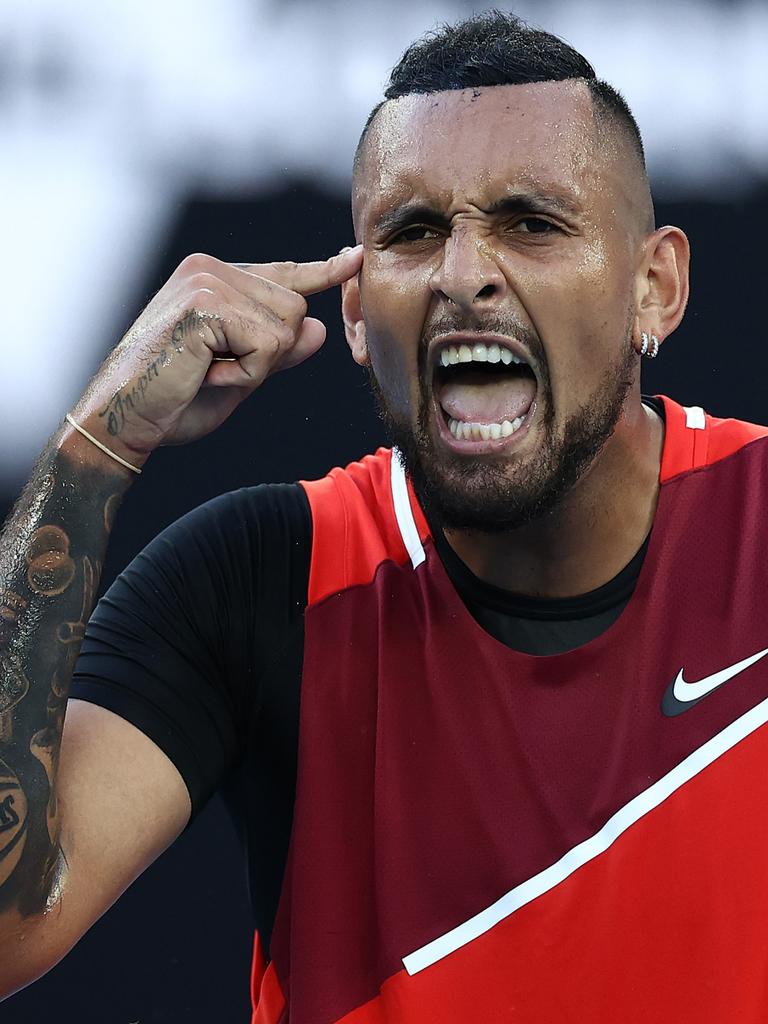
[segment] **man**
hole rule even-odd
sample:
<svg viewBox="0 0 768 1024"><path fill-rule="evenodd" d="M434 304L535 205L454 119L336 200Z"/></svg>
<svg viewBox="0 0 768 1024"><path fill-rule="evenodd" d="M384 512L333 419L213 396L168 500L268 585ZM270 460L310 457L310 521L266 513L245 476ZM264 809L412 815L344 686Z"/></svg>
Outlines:
<svg viewBox="0 0 768 1024"><path fill-rule="evenodd" d="M198 254L185 260L106 362L49 446L3 537L4 582L0 858L4 994L28 982L55 963L219 788L237 805L246 832L259 931L254 966L254 1021L489 1021L762 1021L765 1017L765 841L762 818L768 686L761 523L766 487L766 430L639 395L640 356L654 356L683 317L688 291L688 244L679 228L655 228L639 133L623 100L569 46L506 15L491 13L436 32L407 50L365 131L354 163L353 210L358 245L322 264L239 266ZM385 450L313 483L256 488L221 497L167 529L120 577L92 617L71 692L68 684L119 497L156 447L210 432L269 374L307 359L324 342L324 326L306 315L305 295L338 284L351 354L370 374L401 456Z"/></svg>

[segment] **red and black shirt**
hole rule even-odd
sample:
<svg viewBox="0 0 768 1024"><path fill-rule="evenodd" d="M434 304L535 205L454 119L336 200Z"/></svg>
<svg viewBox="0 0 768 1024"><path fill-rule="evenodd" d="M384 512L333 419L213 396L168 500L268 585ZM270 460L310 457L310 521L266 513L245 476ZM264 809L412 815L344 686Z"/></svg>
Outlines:
<svg viewBox="0 0 768 1024"><path fill-rule="evenodd" d="M197 510L163 533L117 580L94 614L72 695L98 702L131 720L169 754L188 784L195 811L219 788L234 807L246 839L259 935L254 968L254 1021L309 1024L492 1020L529 1022L764 1021L767 1010L768 949L761 940L768 909L768 839L762 823L768 735L768 634L764 510L768 489L768 429L718 420L664 399L666 429L658 507L649 541L619 577L577 602L530 602L481 583L434 537L396 457L384 450L316 482L235 492Z"/></svg>

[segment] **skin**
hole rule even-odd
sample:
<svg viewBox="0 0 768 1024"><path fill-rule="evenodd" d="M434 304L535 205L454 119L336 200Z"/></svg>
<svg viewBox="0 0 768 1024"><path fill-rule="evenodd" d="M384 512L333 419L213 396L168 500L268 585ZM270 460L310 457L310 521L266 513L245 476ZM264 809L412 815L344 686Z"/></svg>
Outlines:
<svg viewBox="0 0 768 1024"><path fill-rule="evenodd" d="M183 780L166 756L134 727L102 708L67 699L72 672L95 597L107 542L120 501L137 474L105 454L66 422L50 441L0 537L0 948L0 999L33 980L59 960L132 881L185 828L191 805ZM272 373L298 364L322 346L326 332L323 323L307 315L306 296L339 283L359 270L362 252L357 248L316 264L231 265L200 253L185 259L94 377L72 414L75 421L133 467L140 468L157 446L199 438L217 426Z"/></svg>
<svg viewBox="0 0 768 1024"><path fill-rule="evenodd" d="M657 499L664 425L640 400L639 363L627 350L639 351L642 330L665 339L681 321L688 295L688 242L678 227L653 228L651 200L644 171L622 128L596 117L584 83L571 81L444 92L389 101L377 115L357 161L353 193L353 212L357 239L365 246L362 272L342 288L346 336L355 360L371 368L390 417L416 431L418 423L420 355L442 325L469 330L488 322L509 322L538 336L551 383L545 392L539 371L538 410L524 438L502 458L483 454L457 456L439 436L437 407L431 407L427 424L434 464L459 488L463 483L455 467L482 472L483 462L510 481L524 480L546 440L556 445L569 421L605 387L605 375L629 357L632 378L614 431L581 478L551 510L520 528L502 533L446 530L452 548L481 579L510 590L540 596L572 596L590 591L611 579L635 554L650 530ZM406 234L392 232L391 211L412 204L429 209L410 222ZM516 211L493 212L493 206L514 195L524 204Z"/></svg>
<svg viewBox="0 0 768 1024"><path fill-rule="evenodd" d="M495 315L538 338L551 385L540 375L542 413L518 444L490 467L513 481L522 480L545 442L557 442L571 418L593 399L628 344L639 346L641 329L665 337L678 325L687 298L687 242L678 228L650 229L650 199L635 155L605 124L595 122L586 91L572 82L413 97L386 104L373 125L356 170L353 204L360 247L318 264L229 265L201 253L184 260L92 380L72 412L75 421L136 469L161 445L195 440L217 427L271 373L298 364L322 346L326 328L308 315L305 295L345 282L342 308L354 358L372 368L389 409L402 423L417 426L420 352L447 316L467 327ZM97 588L107 540L121 498L136 476L66 424L51 439L0 538L0 947L0 999L49 969L182 830L191 813L186 787L172 763L138 729L102 708L67 699L71 673ZM633 554L650 527L656 500L662 424L642 408L634 378L615 431L580 481L550 513L507 535L449 531L449 541L477 575L511 589L552 595L584 592L610 578ZM395 243L377 227L384 212L413 199L436 210L425 229ZM531 189L569 201L570 213L536 211L554 230L534 231L530 212L489 213L489 207L513 194L530 200ZM449 478L457 460L433 431L438 462ZM475 455L479 469L494 459Z"/></svg>

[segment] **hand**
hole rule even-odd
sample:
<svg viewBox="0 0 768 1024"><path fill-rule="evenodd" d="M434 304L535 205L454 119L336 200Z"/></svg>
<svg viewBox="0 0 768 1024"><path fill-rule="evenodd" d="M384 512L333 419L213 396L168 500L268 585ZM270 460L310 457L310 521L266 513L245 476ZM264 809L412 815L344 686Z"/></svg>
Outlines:
<svg viewBox="0 0 768 1024"><path fill-rule="evenodd" d="M73 418L110 447L139 464L159 445L182 443L204 436L223 422L242 400L274 372L296 365L315 353L325 341L326 329L322 322L307 315L306 296L334 286L356 275L362 264L362 246L357 246L325 261L307 263L229 264L202 253L187 257L153 299L97 373L73 413Z"/></svg>

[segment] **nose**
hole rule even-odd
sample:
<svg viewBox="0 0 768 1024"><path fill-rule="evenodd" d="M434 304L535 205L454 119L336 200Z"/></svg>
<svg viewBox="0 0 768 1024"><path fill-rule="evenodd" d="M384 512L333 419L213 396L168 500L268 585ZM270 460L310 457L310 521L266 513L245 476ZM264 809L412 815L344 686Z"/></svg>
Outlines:
<svg viewBox="0 0 768 1024"><path fill-rule="evenodd" d="M494 305L505 294L508 284L489 245L474 233L454 230L447 239L443 251L443 261L431 276L430 285L436 296L476 313L481 305Z"/></svg>

